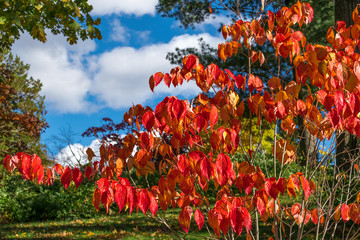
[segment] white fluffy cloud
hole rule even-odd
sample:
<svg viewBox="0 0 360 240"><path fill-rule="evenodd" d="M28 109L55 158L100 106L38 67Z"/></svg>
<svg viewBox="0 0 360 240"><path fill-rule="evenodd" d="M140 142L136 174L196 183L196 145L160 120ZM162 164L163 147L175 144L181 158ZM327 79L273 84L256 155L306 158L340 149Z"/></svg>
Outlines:
<svg viewBox="0 0 360 240"><path fill-rule="evenodd" d="M88 163L86 152L87 149L90 148L93 150L96 156L99 156L99 150L101 143L96 139L97 140L93 140L89 146L83 146L82 144L78 143L73 144L66 147L61 150L55 157L55 161L65 166L67 165L74 166L84 165L84 164Z"/></svg>
<svg viewBox="0 0 360 240"><path fill-rule="evenodd" d="M161 85L156 88L154 94L150 91L148 83L149 77L156 72L169 72L172 67L165 58L167 53L178 47L182 48L197 46L197 40L201 37L212 46L216 46L222 40L204 33L197 35L183 35L172 38L171 42L148 45L138 49L130 47L117 47L107 52L91 55L96 48L95 41L81 42L75 46L70 46L62 36L50 36L46 44L33 40L29 36L25 36L15 43L14 52L19 55L24 62L31 65L29 75L40 79L43 84L42 92L46 98L47 108L62 113L74 113L95 112L101 107L109 107L115 109L126 108L139 103L144 104L147 100L157 97L159 93L174 94L181 94L189 97L199 90L192 84L186 83L182 87L174 89Z"/></svg>
<svg viewBox="0 0 360 240"><path fill-rule="evenodd" d="M158 0L102 0L89 0L89 4L93 5L93 14L103 16L101 15L120 14L133 14L137 16L148 14L155 15L155 7L158 3Z"/></svg>
<svg viewBox="0 0 360 240"><path fill-rule="evenodd" d="M127 28L121 24L119 20L115 20L112 24L112 31L113 29L111 36L110 36L113 41L117 41L120 42L125 43L127 42L129 37L130 37L130 33L129 33Z"/></svg>
<svg viewBox="0 0 360 240"><path fill-rule="evenodd" d="M94 50L96 46L94 41L79 42L76 46L70 46L62 36L56 36L49 34L48 40L46 44L40 42L32 39L29 35L23 35L21 39L16 42L12 51L19 55L22 61L30 65L29 75L42 81L43 85L42 94L46 95L46 101L49 105L47 106L61 112L82 112L86 109L90 108L94 109L94 106L86 100L88 91L92 84L84 65L84 57L89 53Z"/></svg>
<svg viewBox="0 0 360 240"><path fill-rule="evenodd" d="M150 76L157 72L169 72L172 67L166 58L166 54L178 47L180 48L193 47L197 45L197 40L201 37L212 46L216 46L220 39L206 34L198 35L183 35L175 37L168 43L164 43L146 46L139 49L128 47L119 47L114 49L99 56L97 60L97 65L99 70L95 75L93 83L92 92L101 101L107 106L115 109L124 107L128 107L133 104L144 103L154 95L150 90L148 82ZM155 88L155 93L182 94L189 96L200 91L194 85L188 83L176 89L168 88L164 85Z"/></svg>

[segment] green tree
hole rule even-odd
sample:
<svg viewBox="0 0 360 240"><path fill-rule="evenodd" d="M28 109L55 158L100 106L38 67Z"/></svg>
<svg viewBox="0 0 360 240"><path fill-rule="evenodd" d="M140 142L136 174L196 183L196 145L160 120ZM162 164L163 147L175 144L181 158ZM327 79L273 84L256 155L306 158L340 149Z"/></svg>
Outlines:
<svg viewBox="0 0 360 240"><path fill-rule="evenodd" d="M29 65L24 64L19 57L14 57L7 49L0 52L0 140L0 158L3 159L6 155L24 151L32 152L44 156L43 151L43 147L40 143L40 134L48 127L44 117L45 113L44 97L40 95L42 85L40 80L36 80L31 77L28 77L27 72L29 69Z"/></svg>
<svg viewBox="0 0 360 240"><path fill-rule="evenodd" d="M46 42L46 29L48 29L54 34L61 34L65 36L70 44L76 43L79 39L83 40L88 39L102 39L101 34L99 30L96 26L100 24L100 19L93 19L90 14L92 6L88 4L87 0L7 0L0 1L0 39L1 47L10 48L14 41L19 38L21 33L27 32L35 39Z"/></svg>

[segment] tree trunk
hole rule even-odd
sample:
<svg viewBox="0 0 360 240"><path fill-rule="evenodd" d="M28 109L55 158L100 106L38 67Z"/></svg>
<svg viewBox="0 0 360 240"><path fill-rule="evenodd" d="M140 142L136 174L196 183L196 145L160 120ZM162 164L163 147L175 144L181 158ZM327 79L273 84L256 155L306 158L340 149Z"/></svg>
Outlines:
<svg viewBox="0 0 360 240"><path fill-rule="evenodd" d="M344 131L345 132L340 132L336 131L336 163L338 167L342 170L347 170L350 166L350 160L354 158L359 155L359 149L360 143L356 136ZM353 24L352 13L355 8L360 2L359 0L335 0L335 21L345 21L347 27Z"/></svg>
<svg viewBox="0 0 360 240"><path fill-rule="evenodd" d="M352 13L355 8L360 2L359 0L335 0L335 21L345 21L347 27L353 24L352 15Z"/></svg>

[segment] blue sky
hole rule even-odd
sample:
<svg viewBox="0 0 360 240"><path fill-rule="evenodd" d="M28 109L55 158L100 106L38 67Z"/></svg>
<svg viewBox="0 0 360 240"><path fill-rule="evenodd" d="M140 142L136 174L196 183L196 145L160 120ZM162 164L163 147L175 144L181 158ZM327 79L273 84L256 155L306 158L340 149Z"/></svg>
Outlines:
<svg viewBox="0 0 360 240"><path fill-rule="evenodd" d="M42 81L43 85L42 93L45 97L46 108L48 112L46 118L50 126L42 136L42 142L47 143L52 136L58 135L60 129L66 129L70 126L75 135L74 140L79 143L77 147L81 146L85 147L90 145L94 139L81 137L81 133L91 126L100 126L102 117L110 117L116 122L120 122L125 111L134 104L141 104L153 107L165 96L170 94L185 97L193 97L198 91L194 84L186 84L179 88L174 89L161 85L156 88L154 95L149 89L148 80L151 75L158 71L169 72L172 67L169 62L165 59L167 52L172 51L177 47L183 48L197 46L197 41L201 36L211 45L215 47L224 40L217 31L221 23L229 23L228 19L221 17L208 19L205 23L196 26L195 30L186 30L179 27L179 23L173 19L160 17L154 10L158 0L134 0L130 1L108 0L91 0L88 2L94 6L93 16L102 18L100 29L103 36L102 40L80 42L76 45L70 46L62 36L48 34L48 41L44 44L34 40L30 36L25 34L15 43L13 50L24 62L31 65L29 75Z"/></svg>

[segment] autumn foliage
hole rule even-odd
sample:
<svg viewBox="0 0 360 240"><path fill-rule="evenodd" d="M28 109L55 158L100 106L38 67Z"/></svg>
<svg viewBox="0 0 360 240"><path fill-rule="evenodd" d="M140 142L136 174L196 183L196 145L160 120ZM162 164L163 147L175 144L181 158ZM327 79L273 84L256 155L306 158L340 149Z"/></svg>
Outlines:
<svg viewBox="0 0 360 240"><path fill-rule="evenodd" d="M222 33L227 42L219 44L218 55L223 61L237 54L245 54L248 58L249 74L240 75L227 69L222 70L216 65L203 66L195 55L186 56L183 60L183 66L171 69L169 73L155 73L150 77L149 84L152 91L162 82L168 87L181 85L194 80L202 92L192 102L172 96L165 98L153 109L139 105L133 106L124 116L124 121L137 126L133 133L122 138L122 145L103 144L100 149L100 156L95 156L93 150L87 149L89 164L83 173L77 168L64 167L57 164L51 168L42 167L40 158L21 153L4 159L4 167L12 172L16 167L24 178L38 183L51 184L58 176L66 189L73 181L78 188L83 180L83 175L89 180L100 174L100 178L96 183L93 198L93 205L98 211L101 203L108 212L110 204L117 204L119 211L140 211L156 218L159 210L166 212L169 207L180 208L179 224L186 233L191 227L191 221L195 220L198 230L208 225L218 237L246 234L249 238L258 236L258 222L272 221L274 236L278 240L282 230L286 236L296 223L300 231L306 223L321 226L337 221L360 223L360 194L352 202L348 199L328 212L320 206L310 204L318 187L315 176L322 163L312 172L294 172L285 178L282 174L285 167L299 159L294 135L299 130L294 118L299 117L310 134L321 141L325 139L331 140L335 131L346 131L360 136L360 120L358 114L360 110L360 56L358 52L360 32L360 19L357 9L353 14L354 26L346 26L342 21L330 28L326 37L329 42L327 46L309 44L301 31L295 29L311 22L315 13L309 4L298 2L290 8L284 7L276 13L268 11L266 15L250 22L241 20L222 28ZM274 159L273 175L268 175L253 163L256 156L261 154L259 143L248 142L246 150L241 140L241 132L252 130L241 128L244 117L257 119L257 127L263 122L275 123L272 155ZM270 43L279 62L288 60L295 70L295 80L286 83L280 71L265 81L258 76L252 74L251 69L255 63L267 64L264 54L255 50L257 45L262 45L266 42ZM160 176L157 185L140 188L126 176L131 171L135 171L138 176L156 173ZM233 161L232 156L238 152L245 160L241 162ZM215 193L208 192L210 182L215 185ZM299 92L304 86L308 95L300 97ZM241 91L249 97L242 99L238 96ZM358 174L358 166L354 163L352 170ZM276 170L276 161L280 162L281 168ZM282 203L285 198L292 202ZM216 200L208 198L210 193ZM210 90L214 96L207 95Z"/></svg>

